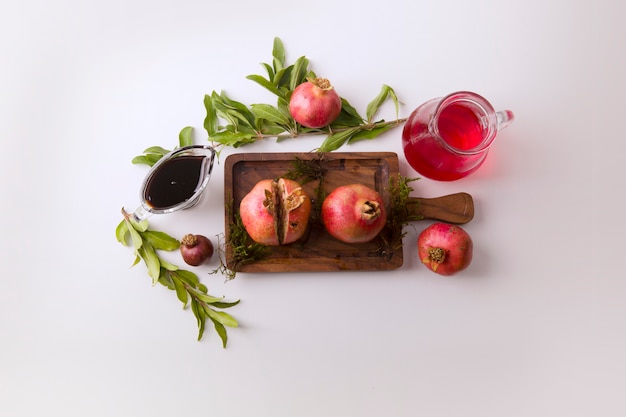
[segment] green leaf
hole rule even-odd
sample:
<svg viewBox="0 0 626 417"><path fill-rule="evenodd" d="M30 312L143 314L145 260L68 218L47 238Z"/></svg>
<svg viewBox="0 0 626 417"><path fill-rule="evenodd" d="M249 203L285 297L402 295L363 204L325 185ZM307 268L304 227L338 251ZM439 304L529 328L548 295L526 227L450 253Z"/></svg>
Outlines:
<svg viewBox="0 0 626 417"><path fill-rule="evenodd" d="M133 264L132 262L131 268L138 264L141 260L141 257L137 255L137 257L136 255Z"/></svg>
<svg viewBox="0 0 626 417"><path fill-rule="evenodd" d="M153 163L151 163L148 157L144 155L140 155L133 158L132 157L131 163L137 165L143 164L147 165L152 166Z"/></svg>
<svg viewBox="0 0 626 417"><path fill-rule="evenodd" d="M157 154L162 156L167 154L171 151L169 150L159 146L153 146L148 148L143 151L144 154Z"/></svg>
<svg viewBox="0 0 626 417"><path fill-rule="evenodd" d="M166 154L170 152L170 151L159 146L153 146L148 148L143 151L144 154L135 157L130 161L134 164L143 164L147 165L152 166Z"/></svg>
<svg viewBox="0 0 626 417"><path fill-rule="evenodd" d="M290 119L283 114L279 109L273 106L266 104L252 104L251 109L254 114L256 118L264 119L273 122L284 125L289 125Z"/></svg>
<svg viewBox="0 0 626 417"><path fill-rule="evenodd" d="M222 324L215 320L211 318L212 323L213 322L215 330L221 339L223 348L225 348L227 345L228 338L226 329Z"/></svg>
<svg viewBox="0 0 626 417"><path fill-rule="evenodd" d="M152 166L155 164L162 158L163 158L163 154L159 153L146 153L145 155L141 155L134 157L131 161L134 165L143 164L150 166Z"/></svg>
<svg viewBox="0 0 626 417"><path fill-rule="evenodd" d="M198 289L194 288L189 288L188 290L194 298L196 298L204 303L211 304L223 301L223 297L216 297L209 295L202 291Z"/></svg>
<svg viewBox="0 0 626 417"><path fill-rule="evenodd" d="M331 127L336 128L352 127L360 125L364 123L363 119L358 112L347 100L342 98L342 108L340 114L336 120L331 124Z"/></svg>
<svg viewBox="0 0 626 417"><path fill-rule="evenodd" d="M291 73L290 85L289 86L292 91L299 85L305 81L308 71L309 60L303 56L298 58L295 63L293 69Z"/></svg>
<svg viewBox="0 0 626 417"><path fill-rule="evenodd" d="M234 133L232 132L225 131L214 134L212 137L211 135L211 140L222 144L228 146L232 146L236 148L243 145L255 142L257 135L252 133L238 132Z"/></svg>
<svg viewBox="0 0 626 417"><path fill-rule="evenodd" d="M168 272L166 269L162 268L161 269L158 281L160 283L164 286L171 290L175 290L175 286L172 277Z"/></svg>
<svg viewBox="0 0 626 417"><path fill-rule="evenodd" d="M225 120L229 125L231 127L235 130L239 124L237 116L232 115L229 108L222 102L221 98L215 99L212 100L212 104L215 110L218 117Z"/></svg>
<svg viewBox="0 0 626 417"><path fill-rule="evenodd" d="M187 307L188 301L188 293L183 283L178 279L174 276L172 276L172 280L177 297L183 304L183 309Z"/></svg>
<svg viewBox="0 0 626 417"><path fill-rule="evenodd" d="M286 118L290 119L290 124L295 123L295 121L292 117L289 108L289 102L286 98L280 97L277 101L277 108L284 114Z"/></svg>
<svg viewBox="0 0 626 417"><path fill-rule="evenodd" d="M269 79L270 83L273 81L274 77L275 74L272 66L266 63L265 63L260 64L265 68Z"/></svg>
<svg viewBox="0 0 626 417"><path fill-rule="evenodd" d="M273 64L274 72L277 72L285 66L285 49L283 43L280 38L276 37L274 38L272 55L273 57Z"/></svg>
<svg viewBox="0 0 626 417"><path fill-rule="evenodd" d="M194 273L190 271L186 270L177 270L175 273L176 276L189 285L194 288L199 284L199 280L198 276Z"/></svg>
<svg viewBox="0 0 626 417"><path fill-rule="evenodd" d="M379 93L368 105L366 111L366 115L368 123L371 123L374 117L377 113L379 109L386 100L391 97L395 105L396 113L396 117L399 111L399 103L395 92L392 88L387 85L383 85Z"/></svg>
<svg viewBox="0 0 626 417"><path fill-rule="evenodd" d="M130 235L131 236L131 240L135 249L136 250L140 249L143 243L141 236L138 231L134 228L132 223L127 219L123 220L127 223L127 227Z"/></svg>
<svg viewBox="0 0 626 417"><path fill-rule="evenodd" d="M372 122L372 120L377 111L387 98L389 88L385 85L383 85L382 89L376 97L367 105L366 112L366 117L368 122Z"/></svg>
<svg viewBox="0 0 626 417"><path fill-rule="evenodd" d="M254 126L254 116L250 109L244 104L240 102L230 99L223 91L220 97L222 99L221 103L228 107L230 109L230 113L238 118L245 123L252 127Z"/></svg>
<svg viewBox="0 0 626 417"><path fill-rule="evenodd" d="M352 143L359 140L368 139L373 139L377 137L386 132L396 125L390 124L370 129L360 130L362 131L358 132L349 139L348 143Z"/></svg>
<svg viewBox="0 0 626 417"><path fill-rule="evenodd" d="M242 107L237 102L231 101L223 97L218 100L214 99L213 104L218 115L229 122L236 130L241 122L250 127L254 127L254 118L251 111L244 106Z"/></svg>
<svg viewBox="0 0 626 417"><path fill-rule="evenodd" d="M179 146L182 147L193 145L193 139L192 135L193 131L193 127L189 126L187 126L182 129L179 134Z"/></svg>
<svg viewBox="0 0 626 417"><path fill-rule="evenodd" d="M219 311L214 310L209 307L203 304L202 306L207 316L225 326L230 327L238 327L238 322L232 316L225 312Z"/></svg>
<svg viewBox="0 0 626 417"><path fill-rule="evenodd" d="M360 127L356 127L348 129L330 135L326 138L318 150L318 152L330 152L340 148L342 146L350 139L350 137L360 130Z"/></svg>
<svg viewBox="0 0 626 417"><path fill-rule="evenodd" d="M246 78L255 82L268 90L272 93L276 95L280 95L279 90L277 86L263 77L258 75L250 75L246 77Z"/></svg>
<svg viewBox="0 0 626 417"><path fill-rule="evenodd" d="M160 259L160 263L162 268L168 271L177 271L179 270L178 266L172 264L161 258Z"/></svg>
<svg viewBox="0 0 626 417"><path fill-rule="evenodd" d="M125 220L122 220L118 225L115 232L117 241L123 245L128 246L127 238L128 232L129 234L128 226Z"/></svg>
<svg viewBox="0 0 626 417"><path fill-rule="evenodd" d="M159 258L154 250L151 245L146 243L137 250L139 254L144 261L146 265L148 270L148 274L152 279L152 284L155 286L159 279L161 271L160 262Z"/></svg>
<svg viewBox="0 0 626 417"><path fill-rule="evenodd" d="M288 91L290 81L293 68L293 64L289 66L284 68L277 72L272 82L278 89L277 95L284 96L286 91Z"/></svg>
<svg viewBox="0 0 626 417"><path fill-rule="evenodd" d="M240 303L240 300L236 300L238 301L230 302L217 302L211 303L212 306L223 309L232 307Z"/></svg>
<svg viewBox="0 0 626 417"><path fill-rule="evenodd" d="M139 221L136 220L132 217L130 217L129 220L133 228L139 232L144 232L146 231L148 227L148 223L147 219L146 219Z"/></svg>
<svg viewBox="0 0 626 417"><path fill-rule="evenodd" d="M206 115L204 121L204 127L210 137L215 134L218 130L219 126L219 120L217 116L216 110L213 104L212 96L206 94L204 97L204 103L206 111Z"/></svg>
<svg viewBox="0 0 626 417"><path fill-rule="evenodd" d="M391 98L394 104L396 114L396 118L400 117L399 116L399 112L400 102L394 90L390 87L388 87L389 89L389 95Z"/></svg>
<svg viewBox="0 0 626 417"><path fill-rule="evenodd" d="M274 136L278 136L285 133L285 127L263 120L259 120L259 130L263 135Z"/></svg>
<svg viewBox="0 0 626 417"><path fill-rule="evenodd" d="M162 155L158 154L149 154L145 155L142 155L134 157L131 161L132 164L138 165L142 164L147 165L151 167L162 158Z"/></svg>
<svg viewBox="0 0 626 417"><path fill-rule="evenodd" d="M179 249L180 243L178 240L163 232L150 230L147 230L141 234L145 241L149 242L154 248L160 250L171 251Z"/></svg>
<svg viewBox="0 0 626 417"><path fill-rule="evenodd" d="M192 299L190 305L191 303L191 308L193 313L197 320L198 332L198 336L197 341L201 340L203 336L205 325L206 315L202 307L198 303L197 301Z"/></svg>

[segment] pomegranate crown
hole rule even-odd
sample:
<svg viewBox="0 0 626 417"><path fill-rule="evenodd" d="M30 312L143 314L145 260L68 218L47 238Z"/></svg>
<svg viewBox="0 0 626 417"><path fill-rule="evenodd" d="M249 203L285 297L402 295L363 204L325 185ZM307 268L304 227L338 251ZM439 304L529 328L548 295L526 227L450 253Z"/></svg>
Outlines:
<svg viewBox="0 0 626 417"><path fill-rule="evenodd" d="M372 220L377 218L381 216L382 212L379 203L375 201L371 201L367 200L369 201L365 201L361 207L361 215L362 219L367 220Z"/></svg>
<svg viewBox="0 0 626 417"><path fill-rule="evenodd" d="M311 77L307 77L307 80L319 88L326 91L332 90L334 88L330 82L327 78L318 77L314 78Z"/></svg>

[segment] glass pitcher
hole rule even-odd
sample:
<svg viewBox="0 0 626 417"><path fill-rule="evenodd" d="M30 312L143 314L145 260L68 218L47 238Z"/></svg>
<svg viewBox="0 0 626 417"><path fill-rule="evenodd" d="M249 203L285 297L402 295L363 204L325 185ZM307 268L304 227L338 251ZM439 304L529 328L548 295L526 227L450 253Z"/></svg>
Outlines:
<svg viewBox="0 0 626 417"><path fill-rule="evenodd" d="M462 178L477 170L483 163L498 131L509 125L515 117L510 110L496 112L492 106L484 97L472 92L461 91L425 102L412 112L403 129L402 140L404 153L408 162L419 174L435 180L450 181Z"/></svg>

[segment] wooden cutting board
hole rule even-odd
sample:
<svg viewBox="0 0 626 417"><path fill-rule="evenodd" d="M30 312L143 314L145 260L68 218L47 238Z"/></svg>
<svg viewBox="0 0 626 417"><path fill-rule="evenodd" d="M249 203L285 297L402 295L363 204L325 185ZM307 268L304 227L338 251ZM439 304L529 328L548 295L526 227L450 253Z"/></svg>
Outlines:
<svg viewBox="0 0 626 417"><path fill-rule="evenodd" d="M403 262L403 249L389 250L379 237L368 243L348 244L338 241L327 233L322 224L312 224L307 233L300 241L287 245L271 247L264 259L240 265L235 265L231 248L226 244L226 264L229 269L239 272L291 272L298 271L391 270L399 268ZM225 211L225 240L229 243L233 224L241 201L259 180L280 178L291 171L295 160L317 160L321 155L314 153L241 153L228 156L225 161L225 199L227 207ZM390 195L387 189L390 180L399 174L398 154L390 152L371 152L349 153L332 152L323 154L324 178L324 190L327 195L337 186L354 183L360 183L377 190L382 196L387 208L390 204ZM473 217L474 209L472 196L466 193L459 193L428 199L412 197L406 207L413 214L419 214L425 219L444 221L457 224L468 223ZM302 184L304 190L313 198L318 181Z"/></svg>

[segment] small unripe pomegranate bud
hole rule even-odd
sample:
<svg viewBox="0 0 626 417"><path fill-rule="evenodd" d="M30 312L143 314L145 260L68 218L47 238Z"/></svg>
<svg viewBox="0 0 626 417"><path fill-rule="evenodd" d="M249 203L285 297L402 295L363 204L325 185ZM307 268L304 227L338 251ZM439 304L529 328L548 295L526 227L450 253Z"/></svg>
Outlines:
<svg viewBox="0 0 626 417"><path fill-rule="evenodd" d="M214 251L213 243L206 237L202 235L186 234L181 240L180 250L183 260L188 264L192 266L198 266L211 258Z"/></svg>

